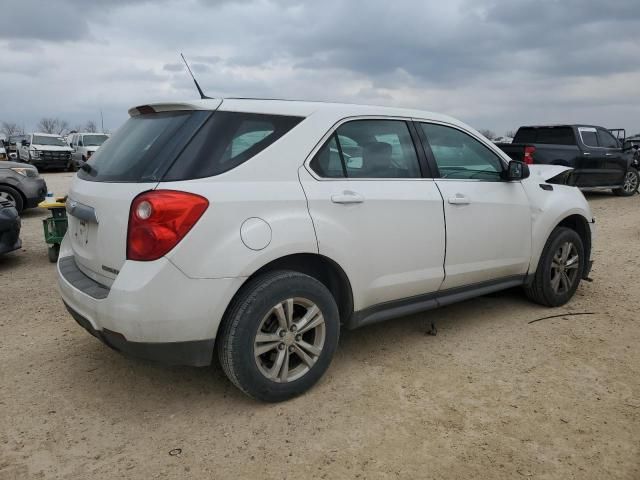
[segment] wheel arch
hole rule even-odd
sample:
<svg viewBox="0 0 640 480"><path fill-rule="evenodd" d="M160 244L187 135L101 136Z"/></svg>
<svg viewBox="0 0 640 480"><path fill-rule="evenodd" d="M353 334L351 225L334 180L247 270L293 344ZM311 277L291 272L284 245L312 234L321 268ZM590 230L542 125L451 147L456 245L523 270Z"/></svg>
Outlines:
<svg viewBox="0 0 640 480"><path fill-rule="evenodd" d="M26 207L27 201L27 199L23 191L16 185L14 185L10 183L4 182L0 182L0 187L6 186L11 188L17 191L20 195L23 201L23 203Z"/></svg>
<svg viewBox="0 0 640 480"><path fill-rule="evenodd" d="M266 273L279 270L291 270L311 276L326 286L336 301L342 322L347 321L353 312L353 293L350 280L345 272L337 262L323 255L315 253L295 253L274 259L261 267L248 277L239 288L233 298L235 298L251 280Z"/></svg>

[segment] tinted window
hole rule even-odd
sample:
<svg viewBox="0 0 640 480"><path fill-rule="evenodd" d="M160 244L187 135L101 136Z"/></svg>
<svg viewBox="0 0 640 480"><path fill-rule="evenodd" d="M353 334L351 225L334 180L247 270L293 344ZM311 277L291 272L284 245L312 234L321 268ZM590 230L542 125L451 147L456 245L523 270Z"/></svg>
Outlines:
<svg viewBox="0 0 640 480"><path fill-rule="evenodd" d="M525 127L519 129L514 139L513 143L532 143L545 144L568 145L575 145L576 143L575 136L572 127Z"/></svg>
<svg viewBox="0 0 640 480"><path fill-rule="evenodd" d="M163 179L167 181L208 177L228 171L245 162L275 142L301 121L300 117L229 112L216 112L197 133L193 139L176 160Z"/></svg>
<svg viewBox="0 0 640 480"><path fill-rule="evenodd" d="M599 146L596 132L596 128L578 128L583 142L586 146L595 147Z"/></svg>
<svg viewBox="0 0 640 480"><path fill-rule="evenodd" d="M319 175L322 177L331 178L342 178L346 175L338 148L335 133L316 154L310 163L310 167Z"/></svg>
<svg viewBox="0 0 640 480"><path fill-rule="evenodd" d="M479 141L467 134L454 128L440 125L422 123L420 126L425 134L442 178L465 179L500 180L503 169L503 164L500 158Z"/></svg>
<svg viewBox="0 0 640 480"><path fill-rule="evenodd" d="M125 123L88 161L91 171L79 170L78 176L86 180L112 182L135 182L158 181L170 163L200 125L210 116L212 112L198 111L178 111L147 114L131 117Z"/></svg>
<svg viewBox="0 0 640 480"><path fill-rule="evenodd" d="M88 161L91 172L81 170L77 175L86 180L120 182L176 181L212 176L231 169L247 160L274 142L299 122L301 118L227 112L193 111L179 111L147 114L130 118Z"/></svg>
<svg viewBox="0 0 640 480"><path fill-rule="evenodd" d="M600 147L611 148L619 148L618 143L611 133L601 129L598 129L598 141Z"/></svg>
<svg viewBox="0 0 640 480"><path fill-rule="evenodd" d="M536 129L527 127L522 127L518 129L512 143L535 143L536 139Z"/></svg>

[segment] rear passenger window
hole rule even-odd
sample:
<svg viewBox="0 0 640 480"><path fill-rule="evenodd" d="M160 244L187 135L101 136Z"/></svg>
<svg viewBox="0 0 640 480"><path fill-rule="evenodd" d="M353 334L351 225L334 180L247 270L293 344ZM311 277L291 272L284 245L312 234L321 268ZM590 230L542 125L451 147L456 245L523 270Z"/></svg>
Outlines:
<svg viewBox="0 0 640 480"><path fill-rule="evenodd" d="M600 147L609 148L619 148L618 141L608 132L602 129L598 129L598 141Z"/></svg>
<svg viewBox="0 0 640 480"><path fill-rule="evenodd" d="M341 125L310 163L311 168L320 176L330 178L340 177L355 178L420 178L421 174L417 154L407 125L404 121L390 120L354 120Z"/></svg>
<svg viewBox="0 0 640 480"><path fill-rule="evenodd" d="M582 141L586 146L593 147L597 147L599 146L596 132L596 128L590 128L580 127L579 131Z"/></svg>
<svg viewBox="0 0 640 480"><path fill-rule="evenodd" d="M345 178L345 173L338 148L335 133L330 139L320 150L314 157L310 163L310 167L319 175L326 178Z"/></svg>

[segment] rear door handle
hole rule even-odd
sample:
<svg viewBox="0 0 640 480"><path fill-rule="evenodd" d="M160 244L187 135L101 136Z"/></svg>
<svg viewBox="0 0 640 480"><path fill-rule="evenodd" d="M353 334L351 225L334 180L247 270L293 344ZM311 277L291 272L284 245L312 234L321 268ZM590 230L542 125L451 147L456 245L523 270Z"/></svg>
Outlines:
<svg viewBox="0 0 640 480"><path fill-rule="evenodd" d="M458 205L466 205L471 203L471 200L467 196L458 193L454 196L448 198L448 202L449 204Z"/></svg>
<svg viewBox="0 0 640 480"><path fill-rule="evenodd" d="M335 194L331 196L331 202L338 204L356 204L364 202L364 197L356 192L350 191L345 191L340 194Z"/></svg>
<svg viewBox="0 0 640 480"><path fill-rule="evenodd" d="M610 153L605 153L605 156L611 156L614 154Z"/></svg>

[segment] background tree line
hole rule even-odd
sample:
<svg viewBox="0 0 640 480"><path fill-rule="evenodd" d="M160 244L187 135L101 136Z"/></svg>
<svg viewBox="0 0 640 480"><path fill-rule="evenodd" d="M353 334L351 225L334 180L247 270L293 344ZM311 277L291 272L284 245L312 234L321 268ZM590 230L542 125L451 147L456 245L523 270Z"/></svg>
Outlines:
<svg viewBox="0 0 640 480"><path fill-rule="evenodd" d="M90 120L83 124L78 124L72 127L66 120L56 117L43 117L37 124L35 131L51 134L64 135L73 132L85 132L94 133L98 131L97 125L94 121ZM0 124L0 134L6 138L11 135L23 135L26 133L24 127L15 122L2 121Z"/></svg>

